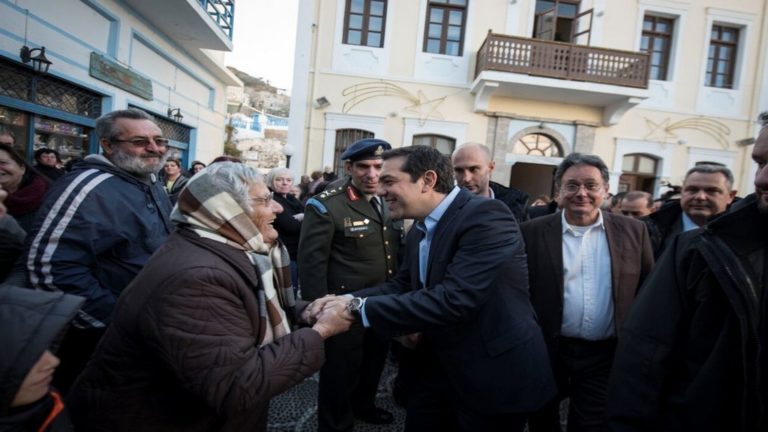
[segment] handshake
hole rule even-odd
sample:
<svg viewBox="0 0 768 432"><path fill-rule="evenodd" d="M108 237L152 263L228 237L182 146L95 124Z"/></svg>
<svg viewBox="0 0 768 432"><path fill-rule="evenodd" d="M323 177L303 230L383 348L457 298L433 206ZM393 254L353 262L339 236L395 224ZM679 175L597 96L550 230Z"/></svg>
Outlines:
<svg viewBox="0 0 768 432"><path fill-rule="evenodd" d="M312 328L319 333L322 338L325 339L348 330L354 321L354 317L348 312L347 307L352 298L348 296L342 296L328 295L312 302L302 311L300 317L303 322L312 325Z"/></svg>

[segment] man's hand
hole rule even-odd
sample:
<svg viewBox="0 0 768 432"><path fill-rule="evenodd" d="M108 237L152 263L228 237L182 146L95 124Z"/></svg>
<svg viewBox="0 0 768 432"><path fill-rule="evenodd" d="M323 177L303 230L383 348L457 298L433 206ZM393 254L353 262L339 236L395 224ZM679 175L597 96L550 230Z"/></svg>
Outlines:
<svg viewBox="0 0 768 432"><path fill-rule="evenodd" d="M330 294L324 297L316 299L312 302L302 311L300 315L300 319L304 322L311 325L316 322L319 314L323 309L326 304L336 298L336 295Z"/></svg>
<svg viewBox="0 0 768 432"><path fill-rule="evenodd" d="M323 339L326 339L337 334L347 331L350 327L353 321L346 311L346 303L349 301L336 301L332 302L326 302L325 306L316 317L317 321L312 328L318 332Z"/></svg>

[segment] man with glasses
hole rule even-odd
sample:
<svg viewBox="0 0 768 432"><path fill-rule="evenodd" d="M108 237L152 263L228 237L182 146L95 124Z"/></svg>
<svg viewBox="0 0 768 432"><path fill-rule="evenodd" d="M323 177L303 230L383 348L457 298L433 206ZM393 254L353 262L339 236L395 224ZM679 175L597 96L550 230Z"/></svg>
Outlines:
<svg viewBox="0 0 768 432"><path fill-rule="evenodd" d="M65 393L86 363L109 322L116 299L170 233L170 201L157 180L156 174L163 166L167 157L167 139L162 137L160 129L145 112L135 109L110 112L96 120L95 131L103 154L89 155L70 172L55 183L39 210L33 230L29 233L26 266L30 282L34 288L85 296L86 301L63 340L59 353L61 364L54 379L54 385Z"/></svg>
<svg viewBox="0 0 768 432"><path fill-rule="evenodd" d="M558 395L549 405L532 417L529 422L531 431L560 431L559 402L566 397L570 397L568 430L601 430L605 428L604 413L608 380L621 325L635 297L635 293L652 267L653 258L650 240L644 225L641 221L599 210L608 193L608 169L600 157L573 153L564 159L555 172L555 182L558 189L561 212L532 220L521 225L527 251L531 299L543 330L558 387Z"/></svg>

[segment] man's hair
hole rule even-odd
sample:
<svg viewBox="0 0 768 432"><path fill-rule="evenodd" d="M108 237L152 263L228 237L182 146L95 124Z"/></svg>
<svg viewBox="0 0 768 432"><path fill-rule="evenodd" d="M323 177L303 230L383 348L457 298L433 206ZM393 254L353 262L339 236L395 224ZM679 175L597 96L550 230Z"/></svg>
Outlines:
<svg viewBox="0 0 768 432"><path fill-rule="evenodd" d="M630 191L624 196L624 200L632 202L641 199L646 199L646 208L652 208L654 204L654 200L652 194L644 191Z"/></svg>
<svg viewBox="0 0 768 432"><path fill-rule="evenodd" d="M451 159L456 156L458 152L464 149L476 149L481 151L488 161L492 161L492 155L490 150L485 144L470 142L462 144L456 148L452 154Z"/></svg>
<svg viewBox="0 0 768 432"><path fill-rule="evenodd" d="M180 159L174 157L170 157L166 159L166 163L171 162L176 164L177 166L177 167L181 168L181 163Z"/></svg>
<svg viewBox="0 0 768 432"><path fill-rule="evenodd" d="M251 207L249 203L250 198L249 191L250 187L255 184L263 184L264 180L262 175L255 169L245 164L236 162L222 161L224 162L213 163L208 166L205 171L210 178L212 184L217 190L225 193L231 196L240 206L244 210L249 214L251 213Z"/></svg>
<svg viewBox="0 0 768 432"><path fill-rule="evenodd" d="M426 171L431 170L436 172L437 176L437 180L434 189L437 193L448 194L454 188L454 180L453 167L450 158L432 147L420 145L403 147L387 151L382 155L382 159L386 160L398 157L405 157L405 161L400 168L401 171L407 173L411 178L412 182L417 181Z"/></svg>
<svg viewBox="0 0 768 432"><path fill-rule="evenodd" d="M624 199L627 194L627 192L619 192L611 196L610 201L610 207L615 207L621 204L622 200Z"/></svg>
<svg viewBox="0 0 768 432"><path fill-rule="evenodd" d="M56 157L57 161L61 159L60 158L59 154L56 150L45 147L39 149L34 152L34 159L37 160L43 155L48 154L54 154Z"/></svg>
<svg viewBox="0 0 768 432"><path fill-rule="evenodd" d="M684 182L686 181L691 174L696 173L710 174L719 173L723 174L725 176L728 189L730 190L734 183L734 178L731 170L726 167L721 165L709 164L700 164L696 165L687 171Z"/></svg>
<svg viewBox="0 0 768 432"><path fill-rule="evenodd" d="M557 168L555 174L555 181L556 187L560 188L563 175L570 168L577 165L587 165L592 166L598 169L605 183L609 183L609 172L607 166L600 157L593 155L588 155L580 153L571 153L563 160Z"/></svg>
<svg viewBox="0 0 768 432"><path fill-rule="evenodd" d="M155 120L148 114L141 110L133 108L128 109L113 111L106 114L98 118L95 125L95 132L98 139L99 140L105 139L111 142L114 138L115 140L120 132L116 126L117 119L145 120L153 121Z"/></svg>
<svg viewBox="0 0 768 432"><path fill-rule="evenodd" d="M764 111L759 114L758 119L762 128L768 127L768 111Z"/></svg>

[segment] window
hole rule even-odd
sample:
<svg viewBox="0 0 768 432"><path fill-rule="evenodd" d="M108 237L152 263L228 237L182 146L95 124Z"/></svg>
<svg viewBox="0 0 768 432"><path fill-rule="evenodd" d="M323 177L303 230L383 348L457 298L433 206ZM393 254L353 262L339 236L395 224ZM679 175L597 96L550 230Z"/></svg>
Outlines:
<svg viewBox="0 0 768 432"><path fill-rule="evenodd" d="M424 47L425 52L456 56L461 56L463 52L463 46L467 8L467 0L430 0L427 11L427 20L425 32Z"/></svg>
<svg viewBox="0 0 768 432"><path fill-rule="evenodd" d="M579 12L579 0L536 0L533 37L537 39L558 41L578 44L589 45L591 31L592 9Z"/></svg>
<svg viewBox="0 0 768 432"><path fill-rule="evenodd" d="M384 33L386 17L386 0L347 0L344 27L344 44L374 47L382 47L384 40Z"/></svg>
<svg viewBox="0 0 768 432"><path fill-rule="evenodd" d="M341 154L346 150L349 145L361 139L370 138L374 138L374 133L365 130L355 129L340 129L336 131L335 146L335 153L334 158L335 164L334 172L340 177L342 177L344 172L344 162L341 158Z"/></svg>
<svg viewBox="0 0 768 432"><path fill-rule="evenodd" d="M423 135L415 135L413 138L413 145L422 145L429 146L436 149L446 156L451 156L455 147L455 139L439 135L433 135L425 134Z"/></svg>
<svg viewBox="0 0 768 432"><path fill-rule="evenodd" d="M553 138L547 135L539 133L534 133L523 136L514 144L513 153L533 156L556 157L562 157L562 152L559 143Z"/></svg>
<svg viewBox="0 0 768 432"><path fill-rule="evenodd" d="M649 78L655 80L668 80L668 75L669 63L674 22L673 18L666 18L646 15L644 18L641 45L640 50L650 54L650 71Z"/></svg>
<svg viewBox="0 0 768 432"><path fill-rule="evenodd" d="M711 38L708 56L705 85L710 87L725 88L734 88L735 66L739 40L739 29L716 24L712 26Z"/></svg>
<svg viewBox="0 0 768 432"><path fill-rule="evenodd" d="M643 154L626 154L622 160L622 173L619 179L618 192L625 192L639 190L653 193L656 179L658 160L651 156Z"/></svg>

